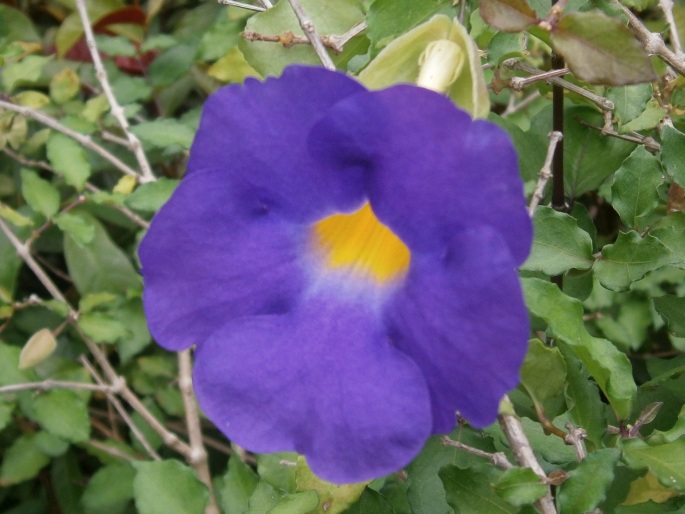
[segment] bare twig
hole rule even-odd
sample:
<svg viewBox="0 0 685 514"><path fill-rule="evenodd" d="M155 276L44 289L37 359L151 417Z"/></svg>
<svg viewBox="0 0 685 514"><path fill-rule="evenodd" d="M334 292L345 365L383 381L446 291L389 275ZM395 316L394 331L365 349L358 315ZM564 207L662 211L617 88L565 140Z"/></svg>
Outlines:
<svg viewBox="0 0 685 514"><path fill-rule="evenodd" d="M524 109L540 98L541 98L541 94L538 90L534 90L532 93L518 102L514 101L516 100L515 95L510 95L510 100L505 110L501 115L502 117L506 117L511 115Z"/></svg>
<svg viewBox="0 0 685 514"><path fill-rule="evenodd" d="M261 12L268 10L264 7L257 6L237 1L231 0L218 0L220 4L226 5L233 6L249 10Z"/></svg>
<svg viewBox="0 0 685 514"><path fill-rule="evenodd" d="M606 98L595 94L565 80L557 77L545 79L548 83L555 84L586 98L594 103L603 110L613 110L614 106L613 102ZM534 75L538 75L545 73L514 58L510 58L502 62L505 67L526 72Z"/></svg>
<svg viewBox="0 0 685 514"><path fill-rule="evenodd" d="M556 69L545 72L538 73L528 77L513 77L510 81L511 88L517 91L521 91L525 87L536 82L544 80L546 81L550 79L559 77L569 73L570 69L566 68Z"/></svg>
<svg viewBox="0 0 685 514"><path fill-rule="evenodd" d="M114 446L110 446L104 443L97 440L92 439L85 444L91 446L96 449L114 457L130 462L135 462L137 459L123 452Z"/></svg>
<svg viewBox="0 0 685 514"><path fill-rule="evenodd" d="M474 455L487 459L494 465L504 470L512 468L513 466L509 461L503 452L489 453L454 440L444 435L441 439L443 445L457 448Z"/></svg>
<svg viewBox="0 0 685 514"><path fill-rule="evenodd" d="M49 379L39 382L31 382L15 384L0 387L0 394L6 394L29 390L49 391L55 389L64 389L90 391L108 392L112 390L111 386L105 385L94 384L83 382L63 381Z"/></svg>
<svg viewBox="0 0 685 514"><path fill-rule="evenodd" d="M566 443L574 447L578 460L581 461L586 457L586 451L584 441L587 436L587 432L582 428L576 427L571 423L567 423L566 426L568 433L564 440Z"/></svg>
<svg viewBox="0 0 685 514"><path fill-rule="evenodd" d="M34 109L22 106L0 99L0 108L15 112L22 115L29 117L51 128L68 136L75 140L83 146L93 151L105 159L122 172L139 180L142 178L138 173L104 148L93 141L91 137L77 132L63 125L55 119Z"/></svg>
<svg viewBox="0 0 685 514"><path fill-rule="evenodd" d="M598 131L605 135L632 142L644 145L649 151L658 152L660 149L660 144L652 138L648 136L644 136L638 133L624 134L617 133L612 127L597 127L581 119L579 122L583 125L587 127Z"/></svg>
<svg viewBox="0 0 685 514"><path fill-rule="evenodd" d="M659 0L659 6L663 12L670 29L670 38L674 51L677 56L683 56L682 46L673 14L673 0Z"/></svg>
<svg viewBox="0 0 685 514"><path fill-rule="evenodd" d="M161 460L159 454L154 450L144 434L140 431L117 398L114 393L118 391L114 387L110 386L107 392L107 397L110 403L118 413L121 418L131 431L133 435L141 444L150 457L156 460ZM100 375L85 357L81 356L79 360L84 367L98 384L104 385L105 383L103 379ZM120 380L118 389L121 390L123 383L123 379Z"/></svg>
<svg viewBox="0 0 685 514"><path fill-rule="evenodd" d="M279 35L263 34L251 31L245 31L241 34L246 41L258 41L280 43L286 48L302 44L311 45L311 40L304 36L299 36L290 31L287 31ZM344 34L338 36L334 35L324 35L320 37L321 41L325 47L330 48L334 53L339 54L343 51L345 44L351 39L366 29L366 23L364 22L356 25Z"/></svg>
<svg viewBox="0 0 685 514"><path fill-rule="evenodd" d="M84 35L96 72L96 76L101 85L110 106L111 113L118 122L130 145L131 150L135 156L141 171L142 176L141 181L146 182L154 181L155 179L139 139L130 131L128 122L123 109L119 104L115 97L97 48L90 20L86 9L85 0L76 0L76 6L80 16L84 31Z"/></svg>
<svg viewBox="0 0 685 514"><path fill-rule="evenodd" d="M321 61L325 68L332 71L336 70L335 66L327 52L320 38L312 21L302 7L298 0L288 0L294 13L298 19L300 26L311 43L314 50Z"/></svg>
<svg viewBox="0 0 685 514"><path fill-rule="evenodd" d="M544 163L539 174L538 180L528 209L528 213L532 217L537 206L544 196L544 189L548 181L552 175L551 167L552 161L556 147L559 142L563 137L562 132L554 131L549 135L550 141Z"/></svg>
<svg viewBox="0 0 685 514"><path fill-rule="evenodd" d="M662 37L659 33L651 33L645 26L631 11L618 0L614 0L614 4L623 10L629 21L629 26L633 33L642 44L646 51L650 54L656 55L676 70L685 77L685 56L673 52L666 46Z"/></svg>
<svg viewBox="0 0 685 514"><path fill-rule="evenodd" d="M547 484L548 480L544 471L538 462L523 429L520 420L514 413L513 406L508 398L505 397L498 419L504 434L518 462L521 466L530 468L540 477L542 482ZM535 502L537 509L543 514L558 514L548 486L547 494Z"/></svg>
<svg viewBox="0 0 685 514"><path fill-rule="evenodd" d="M199 478L208 487L210 500L204 514L220 514L214 495L211 477L208 465L207 454L203 441L200 419L192 382L192 362L190 348L178 352L179 378L179 388L181 392L183 401L190 446L189 464L194 468Z"/></svg>

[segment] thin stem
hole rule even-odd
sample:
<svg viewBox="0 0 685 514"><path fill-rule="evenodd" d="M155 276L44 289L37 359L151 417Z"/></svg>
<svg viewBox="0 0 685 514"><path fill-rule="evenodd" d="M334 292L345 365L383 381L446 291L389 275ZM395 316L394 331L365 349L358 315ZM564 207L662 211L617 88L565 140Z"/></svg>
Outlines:
<svg viewBox="0 0 685 514"><path fill-rule="evenodd" d="M22 391L33 390L47 391L57 389L81 390L86 391L108 392L112 390L111 386L81 382L65 381L47 379L40 382L31 382L9 385L0 387L0 394L5 394L14 393Z"/></svg>
<svg viewBox="0 0 685 514"><path fill-rule="evenodd" d="M0 99L0 108L12 111L31 118L74 139L83 146L93 151L108 161L123 173L134 177L140 181L141 176L134 170L115 156L92 140L91 137L77 132L63 125L55 119L36 110L22 106Z"/></svg>
<svg viewBox="0 0 685 514"><path fill-rule="evenodd" d="M550 140L544 163L539 174L539 178L528 209L529 215L533 216L536 208L544 196L544 190L548 180L552 177L551 165L557 144L563 139L563 133L554 130L549 136Z"/></svg>
<svg viewBox="0 0 685 514"><path fill-rule="evenodd" d="M200 424L200 419L192 382L192 365L191 350L187 349L178 352L179 378L179 388L181 392L183 401L190 446L190 454L189 463L195 470L200 480L207 486L210 493L210 500L204 514L219 514L213 490L211 477L208 465L207 454L203 441L203 436Z"/></svg>
<svg viewBox="0 0 685 514"><path fill-rule="evenodd" d="M311 45L311 41L308 37L295 35L292 31L287 31L279 35L263 34L251 31L244 31L241 36L248 41L256 41L280 43L287 49L295 45ZM331 49L334 53L339 54L343 51L345 44L351 39L362 32L366 29L366 23L363 22L356 25L344 34L338 36L334 35L324 35L320 38L323 45Z"/></svg>
<svg viewBox="0 0 685 514"><path fill-rule="evenodd" d="M111 113L118 122L128 141L131 149L136 158L142 174L141 182L150 182L155 180L155 179L139 139L130 130L128 121L125 115L124 110L119 104L114 94L105 69L99 54L85 4L85 0L76 0L76 6L80 16L84 31L85 40L93 61L96 72L96 76L101 85L110 106Z"/></svg>
<svg viewBox="0 0 685 514"><path fill-rule="evenodd" d="M512 468L513 466L509 461L503 452L489 453L454 440L444 435L441 439L443 445L457 448L471 454L487 459L494 465L505 470Z"/></svg>
<svg viewBox="0 0 685 514"><path fill-rule="evenodd" d="M569 68L556 69L536 74L529 77L515 77L510 80L510 84L513 89L517 91L521 91L525 87L536 82L562 76L570 72Z"/></svg>
<svg viewBox="0 0 685 514"><path fill-rule="evenodd" d="M565 443L573 446L579 461L582 461L586 456L586 450L584 441L587 436L587 432L582 428L576 427L571 423L567 423L566 426L568 433L564 439Z"/></svg>
<svg viewBox="0 0 685 514"><path fill-rule="evenodd" d="M659 0L659 6L663 12L670 29L670 40L676 55L681 56L683 55L682 47L673 13L673 0Z"/></svg>
<svg viewBox="0 0 685 514"><path fill-rule="evenodd" d="M121 451L117 448L93 439L87 442L86 444L96 449L114 457L124 460L128 462L136 462L138 459Z"/></svg>
<svg viewBox="0 0 685 514"><path fill-rule="evenodd" d="M324 66L327 70L335 71L336 67L327 52L321 40L311 19L303 9L298 0L288 0L294 13L298 19L300 25L305 34L310 41L314 50Z"/></svg>
<svg viewBox="0 0 685 514"><path fill-rule="evenodd" d="M231 0L218 0L220 4L232 6L254 11L261 12L268 10L264 7L261 7L237 1Z"/></svg>

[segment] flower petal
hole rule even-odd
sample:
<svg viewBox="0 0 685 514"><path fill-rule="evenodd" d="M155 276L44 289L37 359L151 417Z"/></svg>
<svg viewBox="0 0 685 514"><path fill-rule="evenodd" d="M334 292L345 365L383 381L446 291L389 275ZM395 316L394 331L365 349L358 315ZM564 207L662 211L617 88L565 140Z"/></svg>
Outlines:
<svg viewBox="0 0 685 514"><path fill-rule="evenodd" d="M442 245L451 232L472 224L492 225L504 236L516 264L521 264L529 253L532 235L531 224L524 205L523 186L518 174L517 156L507 134L492 123L473 120L443 96L421 88L406 86L396 86L385 90L356 94L336 104L313 130L310 139L310 149L317 159L329 166L363 162L372 172L368 186L370 202L378 218L395 232L412 250Z"/></svg>
<svg viewBox="0 0 685 514"><path fill-rule="evenodd" d="M370 314L366 302L342 302L337 292L313 295L297 311L287 315L258 316L236 320L225 325L197 349L194 378L199 400L206 414L228 438L252 451L259 453L292 450L305 454L312 469L324 479L338 483L363 481L398 470L420 451L431 429L430 403L424 378L414 363L388 343L378 318Z"/></svg>
<svg viewBox="0 0 685 514"><path fill-rule="evenodd" d="M190 174L210 168L225 171L225 178L244 190L247 196L258 196L265 206L291 218L309 221L336 211L348 211L359 206L362 200L363 182L360 170L340 176L312 161L306 146L307 137L312 127L335 102L365 89L359 83L341 73L333 73L318 67L295 66L286 69L280 79L269 78L264 83L249 78L242 86L232 85L220 89L208 98L203 110L200 126L193 144L188 168Z"/></svg>
<svg viewBox="0 0 685 514"><path fill-rule="evenodd" d="M139 249L145 286L143 299L150 330L159 344L170 350L178 350L200 342L231 319L245 315L283 312L302 287L301 247L305 236L287 223L260 209L259 203L249 206L249 200L233 201L235 194L222 172L207 171L193 174L182 181L172 197L154 219Z"/></svg>
<svg viewBox="0 0 685 514"><path fill-rule="evenodd" d="M529 323L517 275L507 245L499 233L487 226L477 226L458 233L443 255L428 254L414 255L411 268L403 287L387 306L386 316L390 334L394 343L418 364L427 380L431 391L434 423L433 433L447 433L454 428L456 410L475 427L484 427L495 420L502 395L517 385L521 366L527 347Z"/></svg>

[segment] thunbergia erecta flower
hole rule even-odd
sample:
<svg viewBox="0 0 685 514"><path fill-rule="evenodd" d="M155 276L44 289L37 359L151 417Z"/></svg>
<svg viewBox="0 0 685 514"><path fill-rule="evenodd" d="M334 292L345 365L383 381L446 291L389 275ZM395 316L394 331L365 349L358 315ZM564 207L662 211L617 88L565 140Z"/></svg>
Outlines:
<svg viewBox="0 0 685 514"><path fill-rule="evenodd" d="M152 333L161 346L176 351L197 344L193 379L202 410L229 439L253 452L299 451L319 477L338 483L361 481L398 470L418 453L429 436L453 431L457 412L477 428L494 422L502 394L516 386L530 331L516 270L528 255L532 232L517 171L517 157L507 134L490 122L473 120L441 95L416 86L400 85L373 93L342 73L300 66L287 69L281 77L221 88L207 100L191 153L187 175L155 218L139 250L145 284L144 304Z"/></svg>

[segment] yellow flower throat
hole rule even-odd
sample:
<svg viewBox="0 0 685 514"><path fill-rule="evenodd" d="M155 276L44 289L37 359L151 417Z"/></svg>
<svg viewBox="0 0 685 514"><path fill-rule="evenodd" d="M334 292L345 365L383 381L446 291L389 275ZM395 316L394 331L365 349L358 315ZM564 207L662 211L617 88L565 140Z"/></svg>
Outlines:
<svg viewBox="0 0 685 514"><path fill-rule="evenodd" d="M406 245L387 227L380 222L367 202L362 208L351 214L337 214L324 219L315 224L313 231L314 244L324 257L326 265L333 269L347 268L355 274L369 277L382 284L399 277L408 270L410 259L410 252Z"/></svg>

